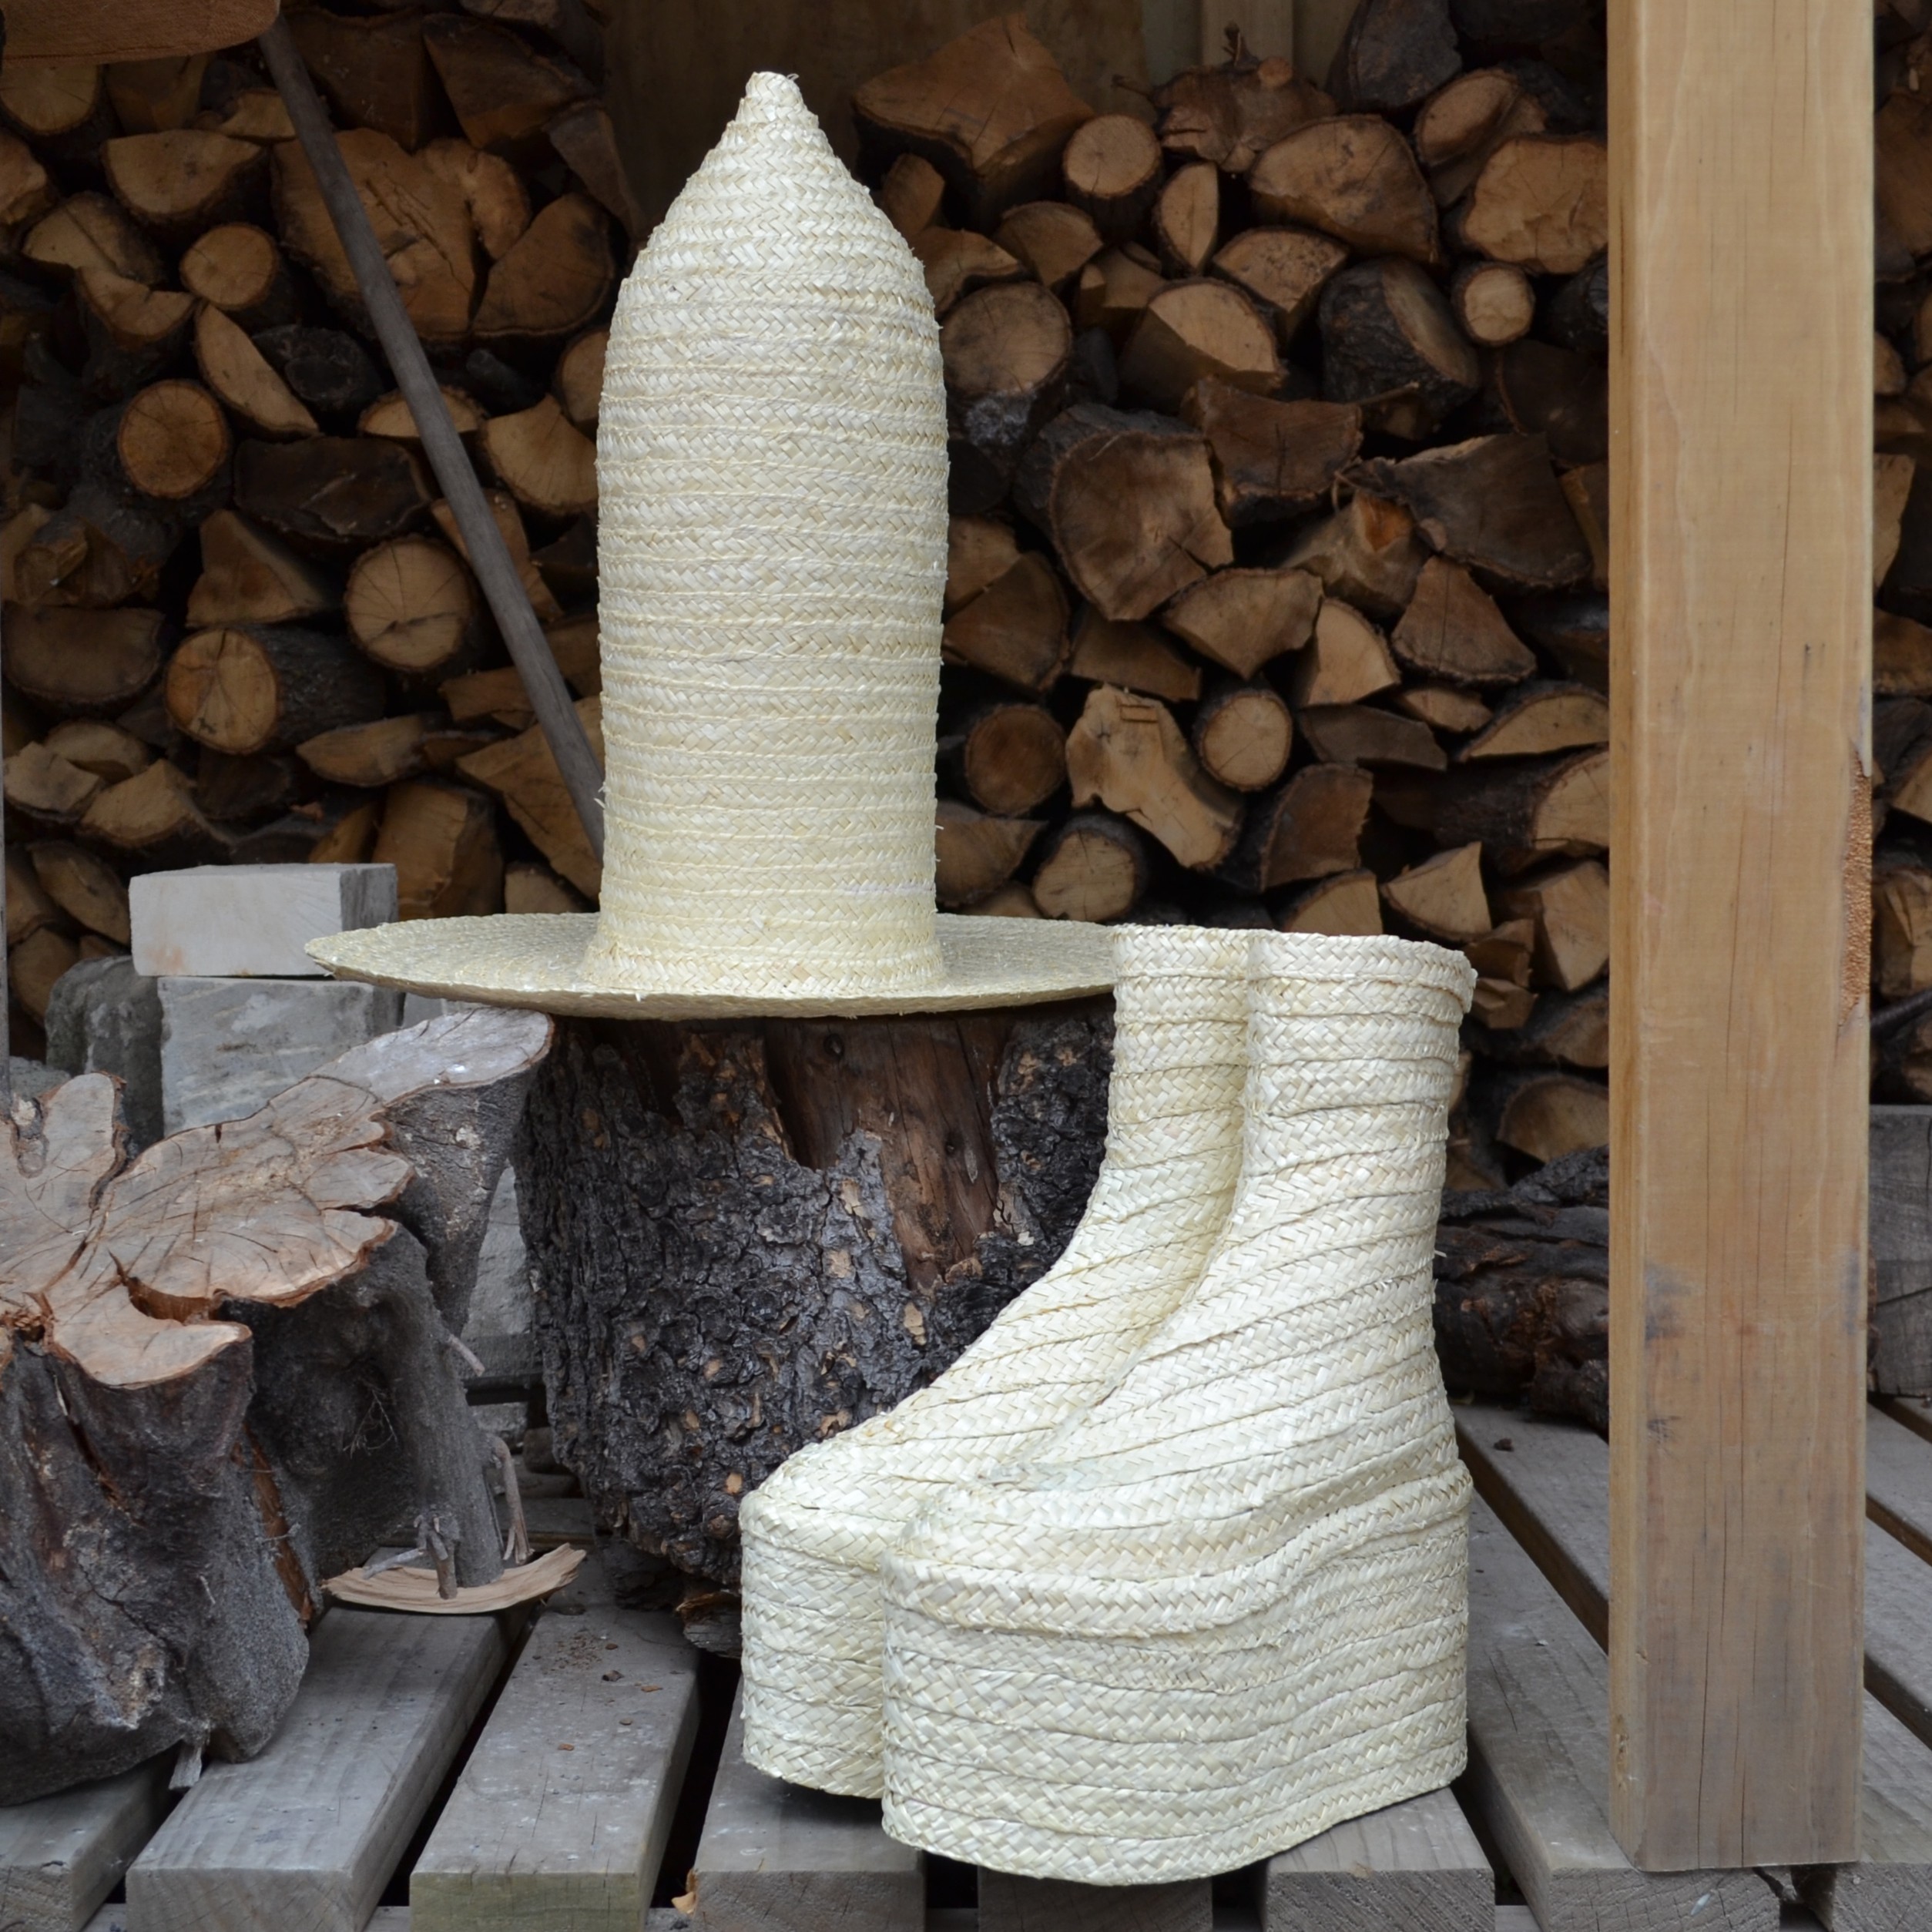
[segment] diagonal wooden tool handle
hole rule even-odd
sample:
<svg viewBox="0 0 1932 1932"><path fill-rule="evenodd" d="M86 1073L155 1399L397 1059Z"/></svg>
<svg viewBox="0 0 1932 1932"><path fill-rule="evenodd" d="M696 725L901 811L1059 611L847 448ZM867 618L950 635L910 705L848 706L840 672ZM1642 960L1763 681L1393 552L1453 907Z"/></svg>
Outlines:
<svg viewBox="0 0 1932 1932"><path fill-rule="evenodd" d="M278 17L257 41L316 178L383 350L417 426L424 451L460 531L475 573L510 652L595 854L603 854L602 773L559 669L458 435L362 203L336 144L330 122L283 17Z"/></svg>

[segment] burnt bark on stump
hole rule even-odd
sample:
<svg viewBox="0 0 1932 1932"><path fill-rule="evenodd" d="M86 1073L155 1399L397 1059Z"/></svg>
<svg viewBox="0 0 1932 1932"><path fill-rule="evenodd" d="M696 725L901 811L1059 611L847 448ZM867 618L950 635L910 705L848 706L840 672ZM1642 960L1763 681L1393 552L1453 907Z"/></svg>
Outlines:
<svg viewBox="0 0 1932 1932"><path fill-rule="evenodd" d="M738 1578L738 1504L797 1448L884 1410L933 1379L1062 1251L1082 1213L1103 1152L1112 1035L1110 1002L1092 999L1014 1012L904 1018L698 1025L567 1021L533 1088L516 1164L556 1454L576 1472L603 1520L678 1570L730 1588Z"/></svg>

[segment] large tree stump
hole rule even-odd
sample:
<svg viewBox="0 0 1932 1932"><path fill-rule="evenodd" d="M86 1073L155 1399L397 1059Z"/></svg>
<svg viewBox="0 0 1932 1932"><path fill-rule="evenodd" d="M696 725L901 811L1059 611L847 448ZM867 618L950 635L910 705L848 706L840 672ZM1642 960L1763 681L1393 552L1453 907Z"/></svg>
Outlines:
<svg viewBox="0 0 1932 1932"><path fill-rule="evenodd" d="M927 1018L705 1025L565 1021L534 1088L516 1162L557 1452L576 1472L605 1519L687 1575L736 1585L739 1502L795 1449L888 1408L943 1370L1006 1303L1057 1259L1082 1214L1103 1151L1112 1034L1110 1001L1092 999L1017 1011Z"/></svg>

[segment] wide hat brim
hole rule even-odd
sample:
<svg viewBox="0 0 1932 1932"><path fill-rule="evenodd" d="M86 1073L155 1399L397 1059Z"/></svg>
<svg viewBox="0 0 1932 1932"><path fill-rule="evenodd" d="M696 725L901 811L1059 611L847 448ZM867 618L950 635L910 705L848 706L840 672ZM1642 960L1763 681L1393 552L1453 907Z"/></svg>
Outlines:
<svg viewBox="0 0 1932 1932"><path fill-rule="evenodd" d="M1035 1004L1110 991L1116 978L1112 937L1105 928L1075 922L941 915L935 921L943 966L938 978L915 989L854 993L802 981L793 989L750 992L726 982L669 992L636 993L589 975L585 962L599 923L595 914L515 915L419 921L341 932L309 943L307 953L334 974L428 996L537 1010L555 1015L631 1019L694 1020L763 1017L840 1018L972 1010Z"/></svg>

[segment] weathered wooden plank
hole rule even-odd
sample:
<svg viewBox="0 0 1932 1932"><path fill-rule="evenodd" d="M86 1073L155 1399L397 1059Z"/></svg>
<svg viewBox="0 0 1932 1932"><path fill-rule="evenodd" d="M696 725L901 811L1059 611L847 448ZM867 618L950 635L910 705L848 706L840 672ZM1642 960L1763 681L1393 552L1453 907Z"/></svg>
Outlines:
<svg viewBox="0 0 1932 1932"><path fill-rule="evenodd" d="M1932 1394L1932 1106L1873 1105L1870 1111L1870 1240L1876 1289L1872 1321L1875 1342L1872 1363L1874 1387L1883 1394Z"/></svg>
<svg viewBox="0 0 1932 1932"><path fill-rule="evenodd" d="M1647 1869L1816 1863L1856 1857L1860 1787L1859 1649L1865 1357L1870 424L1872 32L1862 8L1823 0L1765 8L1613 0L1608 20L1613 328L1612 1173L1612 1729L1619 1739L1611 1812L1620 1843Z"/></svg>
<svg viewBox="0 0 1932 1932"><path fill-rule="evenodd" d="M1464 1455L1481 1493L1601 1642L1606 1625L1609 1575L1608 1449L1591 1431L1474 1404L1456 1413ZM1932 1751L1873 1696L1863 1699L1864 1743L1860 1863L1799 1868L1799 1887L1833 1932L1901 1932L1932 1923ZM1932 1734L1932 1644L1925 1640L1924 1594L1932 1573L1875 1528L1867 1584L1893 1593L1870 1611L1871 1632L1899 1685L1896 1693L1920 1712ZM1932 1466L1932 1448L1891 1423L1912 1450ZM1873 1469L1900 1461L1894 1444L1873 1455ZM1874 1441L1884 1438L1886 1417L1873 1416Z"/></svg>
<svg viewBox="0 0 1932 1932"><path fill-rule="evenodd" d="M1739 1932L1775 1932L1779 1919L1776 1897L1756 1872L1712 1870L1669 1874L1638 1871L1612 1836L1607 1814L1610 1775L1607 1663L1603 1653L1480 1495L1472 1507L1468 1698L1471 1752L1467 1793L1545 1932L1664 1932L1688 1925Z"/></svg>
<svg viewBox="0 0 1932 1932"><path fill-rule="evenodd" d="M169 1756L163 1756L124 1773L28 1803L0 1807L0 1926L8 1932L74 1932L86 1923L166 1815Z"/></svg>
<svg viewBox="0 0 1932 1932"><path fill-rule="evenodd" d="M759 1773L743 1759L741 1710L734 1704L692 1876L693 1923L706 1932L922 1932L924 1910L923 1854L884 1834L877 1803L813 1792Z"/></svg>
<svg viewBox="0 0 1932 1932"><path fill-rule="evenodd" d="M1453 1794L1441 1789L1337 1826L1268 1861L1260 1892L1263 1932L1487 1932L1494 1908L1494 1875Z"/></svg>
<svg viewBox="0 0 1932 1932"><path fill-rule="evenodd" d="M414 1932L637 1932L649 1907L697 1725L696 1656L673 1616L621 1609L592 1583L584 1615L544 1615L531 1635L410 1877Z"/></svg>
<svg viewBox="0 0 1932 1932"><path fill-rule="evenodd" d="M1882 1409L1873 1407L1868 1417L1867 1485L1867 1513L1873 1521L1924 1560L1932 1563L1932 1444Z"/></svg>
<svg viewBox="0 0 1932 1932"><path fill-rule="evenodd" d="M1114 1887L1030 1878L981 1869L978 1876L978 1932L1214 1932L1215 1916L1209 1880Z"/></svg>
<svg viewBox="0 0 1932 1932"><path fill-rule="evenodd" d="M258 1932L263 1926L299 1928L299 1932L360 1932L508 1655L505 1630L495 1618L408 1616L336 1608L316 1631L304 1684L275 1739L258 1758L244 1764L211 1763L127 1874L130 1932Z"/></svg>

